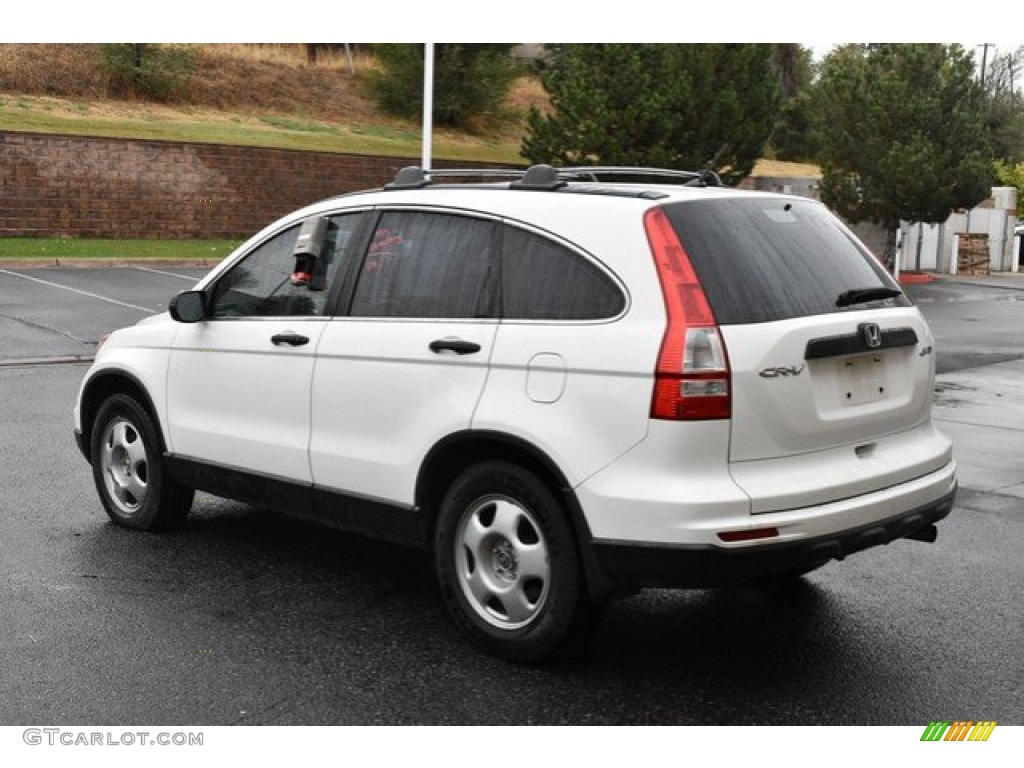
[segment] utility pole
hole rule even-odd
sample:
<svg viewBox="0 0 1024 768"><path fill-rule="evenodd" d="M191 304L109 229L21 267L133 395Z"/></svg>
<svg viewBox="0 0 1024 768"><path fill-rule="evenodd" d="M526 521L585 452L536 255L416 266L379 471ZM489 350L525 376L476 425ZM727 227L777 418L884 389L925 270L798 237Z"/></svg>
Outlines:
<svg viewBox="0 0 1024 768"><path fill-rule="evenodd" d="M355 76L355 69L353 57L351 50L351 47L349 43L343 43L344 51L346 55L349 73L350 75Z"/></svg>
<svg viewBox="0 0 1024 768"><path fill-rule="evenodd" d="M977 47L983 47L983 55L981 69L981 85L983 89L985 85L985 81L987 61L987 52L990 47L995 47L994 44L985 43Z"/></svg>
<svg viewBox="0 0 1024 768"><path fill-rule="evenodd" d="M1007 58L1009 81L1009 90L1011 102L1016 102L1017 98L1015 78L1015 71L1016 63L1013 54L1009 54Z"/></svg>

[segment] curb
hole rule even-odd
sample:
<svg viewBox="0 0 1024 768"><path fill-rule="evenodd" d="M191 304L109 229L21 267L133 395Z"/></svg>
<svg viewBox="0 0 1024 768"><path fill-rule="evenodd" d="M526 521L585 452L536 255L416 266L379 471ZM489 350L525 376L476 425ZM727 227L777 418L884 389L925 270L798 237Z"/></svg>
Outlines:
<svg viewBox="0 0 1024 768"><path fill-rule="evenodd" d="M1000 272L984 277L934 272L912 271L902 271L897 279L901 285L907 285L931 283L940 283L955 284L1015 291L1024 291L1024 271L1018 273Z"/></svg>
<svg viewBox="0 0 1024 768"><path fill-rule="evenodd" d="M933 282L936 278L929 274L921 272L907 272L901 271L897 281L901 284L920 284Z"/></svg>
<svg viewBox="0 0 1024 768"><path fill-rule="evenodd" d="M945 282L980 287L1014 291L1024 291L1024 273L1008 273L1007 276L994 277L987 280L979 280L969 277L962 277L955 275L943 275L933 277L934 281L940 283Z"/></svg>
<svg viewBox="0 0 1024 768"><path fill-rule="evenodd" d="M73 258L63 259L58 258L50 259L13 259L0 259L0 268L20 269L69 268L75 269L121 267L137 267L166 268L171 267L205 269L211 269L222 261L221 259L215 261L188 259L134 259L130 258L116 259L77 259Z"/></svg>
<svg viewBox="0 0 1024 768"><path fill-rule="evenodd" d="M24 358L0 359L0 368L23 367L47 365L54 365L92 363L94 359L94 355L73 355L69 356Z"/></svg>

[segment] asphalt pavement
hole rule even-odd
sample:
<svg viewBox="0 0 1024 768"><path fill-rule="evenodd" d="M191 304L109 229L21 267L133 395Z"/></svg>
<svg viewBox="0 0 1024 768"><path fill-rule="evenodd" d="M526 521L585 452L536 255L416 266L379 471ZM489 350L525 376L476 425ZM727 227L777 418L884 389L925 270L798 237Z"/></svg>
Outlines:
<svg viewBox="0 0 1024 768"><path fill-rule="evenodd" d="M166 535L139 535L106 522L88 471L71 438L71 404L86 364L100 334L164 309L173 294L191 286L205 271L174 267L97 270L15 269L0 266L0 659L0 724L185 725L489 724L924 725L933 720L996 720L1002 725L1024 725L1024 659L1021 652L1024 510L1024 342L1020 341L1024 278L940 281L907 289L936 331L939 358L934 419L954 439L962 491L935 544L899 540L823 567L789 590L648 590L612 604L587 656L548 666L525 667L493 659L470 648L444 613L427 555L359 537L320 529L201 493L185 528Z"/></svg>
<svg viewBox="0 0 1024 768"><path fill-rule="evenodd" d="M933 417L939 427L953 439L962 490L999 497L987 501L977 498L973 504L1006 506L1024 514L1024 326L1024 273L983 276L942 277L930 284L906 287L908 293L925 315L937 340L938 366ZM962 502L969 497L961 493Z"/></svg>
<svg viewBox="0 0 1024 768"><path fill-rule="evenodd" d="M67 358L89 360L94 354L97 340L102 334L134 323L146 316L166 310L169 301L177 293L194 285L208 270L182 266L168 265L158 268L142 265L98 269L53 267L38 269L8 266L0 260L0 365L23 364L25 360L58 361Z"/></svg>

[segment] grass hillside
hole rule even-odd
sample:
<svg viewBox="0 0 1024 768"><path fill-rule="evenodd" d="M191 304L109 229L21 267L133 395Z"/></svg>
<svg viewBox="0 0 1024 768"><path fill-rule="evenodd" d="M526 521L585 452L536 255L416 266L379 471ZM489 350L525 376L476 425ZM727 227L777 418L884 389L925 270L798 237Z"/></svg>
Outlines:
<svg viewBox="0 0 1024 768"><path fill-rule="evenodd" d="M172 99L160 102L122 94L101 62L101 46L88 44L0 44L0 130L216 143L418 158L421 151L420 124L381 115L366 92L366 80L375 63L365 51L355 50L353 73L343 52L319 52L315 63L308 62L303 45L237 44L191 46L196 60L191 79ZM0 238L0 261L6 265L67 264L147 259L214 263L236 247L237 241L92 240L77 238L17 238ZM546 105L546 95L536 78L525 77L516 82L507 99L501 126L476 135L434 128L433 155L440 160L523 164L518 152L529 105ZM771 176L805 176L816 171L815 167L764 160L755 171Z"/></svg>
<svg viewBox="0 0 1024 768"><path fill-rule="evenodd" d="M161 103L120 95L102 64L99 45L87 44L0 44L0 129L207 142L369 154L419 156L421 137L419 124L380 115L366 93L365 78L374 63L366 53L356 50L353 75L343 52L320 52L314 65L309 63L302 45L221 44L193 46L196 67L180 93ZM517 163L523 116L530 104L544 100L543 90L534 79L524 78L517 82L506 104L508 118L499 129L475 135L437 129L434 134L434 156L446 159Z"/></svg>
<svg viewBox="0 0 1024 768"><path fill-rule="evenodd" d="M297 44L224 44L191 46L196 58L193 74L183 89L171 100L160 103L119 95L102 63L99 44L0 44L0 130L10 130L263 146L348 153L418 157L421 152L420 123L383 116L366 93L366 75L376 65L365 49L355 48L353 74L342 51L320 51L314 64L308 63L304 46ZM546 105L546 95L536 77L524 77L515 83L505 103L506 117L499 127L476 135L434 128L433 154L438 159L522 164L519 148L529 105ZM816 166L765 160L755 168L755 176L816 176Z"/></svg>

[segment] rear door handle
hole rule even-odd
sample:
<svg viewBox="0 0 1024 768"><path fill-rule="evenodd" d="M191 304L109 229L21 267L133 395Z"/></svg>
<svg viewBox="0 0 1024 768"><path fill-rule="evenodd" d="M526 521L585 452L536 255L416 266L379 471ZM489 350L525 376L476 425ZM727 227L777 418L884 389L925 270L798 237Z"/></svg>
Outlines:
<svg viewBox="0 0 1024 768"><path fill-rule="evenodd" d="M451 351L461 355L479 352L481 348L480 344L473 342L452 338L445 338L430 342L429 346L430 350L436 353L441 353L445 351Z"/></svg>
<svg viewBox="0 0 1024 768"><path fill-rule="evenodd" d="M275 345L287 344L294 347L306 345L309 341L309 338L303 335L290 332L283 332L275 335L271 337L271 342Z"/></svg>

